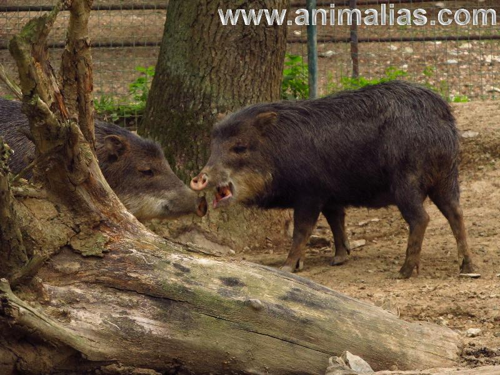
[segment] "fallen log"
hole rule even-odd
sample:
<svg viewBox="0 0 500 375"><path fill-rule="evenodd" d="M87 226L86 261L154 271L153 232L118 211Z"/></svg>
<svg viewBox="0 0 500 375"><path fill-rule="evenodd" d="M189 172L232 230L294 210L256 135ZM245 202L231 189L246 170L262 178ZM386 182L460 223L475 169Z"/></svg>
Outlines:
<svg viewBox="0 0 500 375"><path fill-rule="evenodd" d="M39 313L31 316L29 325L7 312L23 311L4 285L0 293L3 304L0 314L11 325L42 333L49 320L51 328L63 330L58 334L50 333L49 341L53 343L55 337L62 337L61 344L83 353L86 360L115 361L126 366L164 371L176 368L189 373L236 373L315 374L324 372L330 356L347 350L364 358L375 370L388 369L392 366L402 369L419 369L455 366L461 349L458 334L445 327L423 323L408 323L379 308L353 299L300 277L267 267L249 263L228 262L187 254L179 247L165 243L129 240L119 246L115 245L103 258L84 258L68 249L53 257L46 267L39 272L51 302L42 306ZM37 328L36 315L41 326Z"/></svg>

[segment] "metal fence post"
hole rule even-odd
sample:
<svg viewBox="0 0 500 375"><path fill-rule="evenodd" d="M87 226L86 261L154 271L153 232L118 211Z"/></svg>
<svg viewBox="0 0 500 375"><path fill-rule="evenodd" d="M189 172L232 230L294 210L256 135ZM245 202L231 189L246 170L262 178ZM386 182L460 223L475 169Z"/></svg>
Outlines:
<svg viewBox="0 0 500 375"><path fill-rule="evenodd" d="M350 28L351 49L352 69L352 78L359 78L359 58L358 35L358 27L357 18L353 13L352 20L352 24ZM350 0L349 4L350 10L355 10L357 7L357 0Z"/></svg>
<svg viewBox="0 0 500 375"><path fill-rule="evenodd" d="M317 97L317 73L318 69L317 52L317 28L313 21L315 21L313 17L313 12L316 8L316 0L307 0L307 8L309 15L309 21L307 27L307 42L308 64L308 72L309 94L309 98L313 99Z"/></svg>

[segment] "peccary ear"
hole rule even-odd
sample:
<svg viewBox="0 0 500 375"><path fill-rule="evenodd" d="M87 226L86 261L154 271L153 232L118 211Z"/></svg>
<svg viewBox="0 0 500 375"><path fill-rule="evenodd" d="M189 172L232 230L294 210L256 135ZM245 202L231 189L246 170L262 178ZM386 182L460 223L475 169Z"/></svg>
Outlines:
<svg viewBox="0 0 500 375"><path fill-rule="evenodd" d="M216 116L216 122L220 122L221 121L229 115L229 112L225 112L227 113L218 113Z"/></svg>
<svg viewBox="0 0 500 375"><path fill-rule="evenodd" d="M127 139L123 137L116 135L109 135L104 138L104 144L108 157L111 161L115 161L127 151L129 147L129 144Z"/></svg>
<svg viewBox="0 0 500 375"><path fill-rule="evenodd" d="M265 133L267 129L271 126L275 125L278 116L276 112L265 112L258 115L257 116L255 120L255 124L256 128L260 130L263 133Z"/></svg>

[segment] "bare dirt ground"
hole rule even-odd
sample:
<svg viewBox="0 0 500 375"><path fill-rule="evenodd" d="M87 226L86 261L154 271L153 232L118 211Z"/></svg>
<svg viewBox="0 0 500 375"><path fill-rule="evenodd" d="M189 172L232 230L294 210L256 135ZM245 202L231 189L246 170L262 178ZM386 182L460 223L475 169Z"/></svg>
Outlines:
<svg viewBox="0 0 500 375"><path fill-rule="evenodd" d="M347 226L351 244L365 239L366 244L353 250L349 262L341 266L333 267L329 265L332 254L331 247L308 247L305 268L300 275L348 295L383 307L398 314L404 319L434 322L462 332L467 344L463 355L464 365L500 364L500 148L497 154L468 155L465 168L462 172L462 202L469 234L469 240L481 279L459 279L456 245L447 222L432 203L427 202L426 208L431 218L426 234L423 248L420 273L407 280L396 280L392 278L404 261L407 236L407 226L396 208L376 210L358 209L348 209ZM500 102L456 104L455 111L461 129L479 132L474 141L479 143L495 141L500 147ZM268 249L254 250L236 254L231 258L242 259L277 267L285 260L289 243L270 243ZM315 234L331 240L331 231L323 217L316 228ZM480 336L468 338L465 332L471 328L480 328Z"/></svg>

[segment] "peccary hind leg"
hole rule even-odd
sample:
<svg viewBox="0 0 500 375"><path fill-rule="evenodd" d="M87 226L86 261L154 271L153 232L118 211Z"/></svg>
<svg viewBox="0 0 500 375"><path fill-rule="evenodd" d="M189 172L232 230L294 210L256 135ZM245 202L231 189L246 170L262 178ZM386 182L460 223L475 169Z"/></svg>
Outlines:
<svg viewBox="0 0 500 375"><path fill-rule="evenodd" d="M464 223L463 216L463 212L460 205L458 196L449 191L438 194L431 194L431 199L436 205L448 221L457 243L458 257L461 273L473 273L475 268L472 259L472 255L469 249L467 241L467 232Z"/></svg>
<svg viewBox="0 0 500 375"><path fill-rule="evenodd" d="M350 253L350 245L346 234L345 225L345 211L343 207L328 207L322 211L330 226L333 234L335 246L335 254L332 260L331 265L340 265L346 262Z"/></svg>

